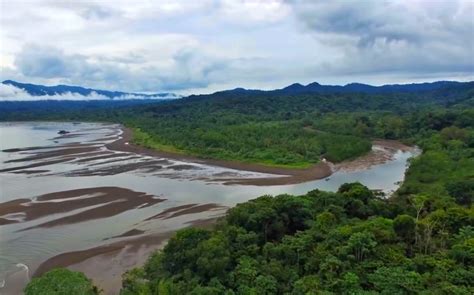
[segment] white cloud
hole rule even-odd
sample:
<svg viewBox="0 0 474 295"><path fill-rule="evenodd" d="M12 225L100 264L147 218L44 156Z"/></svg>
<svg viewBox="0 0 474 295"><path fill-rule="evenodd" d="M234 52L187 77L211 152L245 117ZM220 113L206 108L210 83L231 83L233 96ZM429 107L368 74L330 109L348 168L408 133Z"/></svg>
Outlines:
<svg viewBox="0 0 474 295"><path fill-rule="evenodd" d="M220 2L218 14L220 14L222 19L244 25L254 25L257 23L274 23L283 19L289 15L290 10L282 1L272 0L224 0Z"/></svg>
<svg viewBox="0 0 474 295"><path fill-rule="evenodd" d="M76 93L67 92L67 93L51 95L34 96L22 89L8 84L4 84L0 83L0 101L29 101L52 100L110 100L112 99L104 95L99 94L94 91L87 95L83 95ZM129 94L115 97L114 96L113 100L144 99L151 99L148 97L143 95L137 94ZM177 97L169 96L165 96L157 99L172 99Z"/></svg>
<svg viewBox="0 0 474 295"><path fill-rule="evenodd" d="M12 85L0 84L0 101L24 101L47 100L96 100L109 99L108 97L98 94L94 92L87 96L77 94L69 93L59 95L43 96L33 96L29 94L24 90L16 87Z"/></svg>
<svg viewBox="0 0 474 295"><path fill-rule="evenodd" d="M101 89L132 91L177 91L185 94L193 92L207 92L229 87L273 88L296 82L344 83L354 81L372 83L405 82L426 77L433 80L450 78L472 79L474 70L474 10L472 1L378 1L372 0L362 1L246 0L161 1L89 0L85 1L29 0L8 1L0 0L0 79L10 79L51 85L59 83L81 85Z"/></svg>

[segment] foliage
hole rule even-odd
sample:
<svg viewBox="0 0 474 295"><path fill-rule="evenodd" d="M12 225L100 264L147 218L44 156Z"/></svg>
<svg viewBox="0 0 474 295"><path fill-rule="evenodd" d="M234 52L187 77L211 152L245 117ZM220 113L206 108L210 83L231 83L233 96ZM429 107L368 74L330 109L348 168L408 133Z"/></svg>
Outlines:
<svg viewBox="0 0 474 295"><path fill-rule="evenodd" d="M359 93L338 93L328 94L308 93L294 94L255 92L245 93L223 92L205 96L193 96L179 100L159 102L146 101L104 102L45 102L41 104L33 102L6 102L0 104L0 120L75 120L110 121L123 123L135 130L134 142L147 147L168 151L191 154L203 157L242 161L282 167L304 168L318 162L323 158L336 162L354 158L370 151L370 138L405 139L422 134L432 129L440 131L439 142L452 147L473 143L472 131L457 123L467 123L468 115L446 115L428 112L448 103L452 108L472 98L472 82L458 87L448 87L429 92L369 94ZM452 122L457 117L465 121Z"/></svg>
<svg viewBox="0 0 474 295"><path fill-rule="evenodd" d="M24 291L26 295L64 295L68 294L87 295L99 294L98 290L86 276L80 272L76 272L65 269L54 269L37 278L33 278L29 284L26 287Z"/></svg>
<svg viewBox="0 0 474 295"><path fill-rule="evenodd" d="M334 193L315 190L301 196L263 196L232 208L213 230L185 229L178 232L161 251L152 255L143 268L134 269L123 275L122 294L420 294L474 294L474 212L472 208L474 182L474 90L471 82L461 88L449 88L426 92L373 94L349 93L286 95L282 93L248 92L240 93L232 92L190 97L177 101L128 105L98 105L79 103L73 106L49 102L49 108L31 108L21 104L0 104L0 120L83 120L120 122L133 129L135 143L152 148L207 157L290 167L304 168L324 158L336 162L359 156L370 150L370 142L373 138L394 139L419 146L422 150L421 155L411 160L403 184L390 199L381 199L360 183L344 184ZM47 288L51 280L36 279L26 288L41 282Z"/></svg>
<svg viewBox="0 0 474 295"><path fill-rule="evenodd" d="M360 183L343 184L336 194L317 190L301 196L281 195L275 197L265 196L237 205L211 230L187 229L179 231L162 250L150 257L144 268L133 271L135 280L146 286L148 294L367 294L371 292L385 294L448 294L453 290L458 294L471 294L474 290L471 278L473 254L473 216L457 219L446 212L468 209L453 202L443 211L425 212L429 198L421 196L415 198L416 208L421 208L416 221L417 212L410 203L399 210L403 213L395 216L391 215L392 201L380 199ZM129 286L136 286L127 281L122 290L122 294L135 294ZM359 201L361 207L356 210L350 204ZM370 210L375 201L379 210Z"/></svg>

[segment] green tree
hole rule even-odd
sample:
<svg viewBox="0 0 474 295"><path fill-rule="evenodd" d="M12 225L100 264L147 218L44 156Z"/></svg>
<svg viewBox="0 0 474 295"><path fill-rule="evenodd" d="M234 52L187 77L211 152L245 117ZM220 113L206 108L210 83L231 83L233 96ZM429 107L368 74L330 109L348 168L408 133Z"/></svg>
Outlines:
<svg viewBox="0 0 474 295"><path fill-rule="evenodd" d="M440 132L441 137L444 141L455 140L463 141L467 140L467 139L469 135L467 131L458 127L454 126L444 127Z"/></svg>
<svg viewBox="0 0 474 295"><path fill-rule="evenodd" d="M465 226L460 229L458 234L455 237L456 243L452 246L451 253L452 257L453 257L462 264L471 265L474 263L474 227L470 226Z"/></svg>
<svg viewBox="0 0 474 295"><path fill-rule="evenodd" d="M382 294L392 295L401 294L417 294L423 290L422 279L421 275L418 273L413 271L409 271L400 267L381 267L376 270L373 274L369 274L368 278L370 282L374 285L375 289Z"/></svg>
<svg viewBox="0 0 474 295"><path fill-rule="evenodd" d="M344 274L340 283L340 291L345 294L357 294L361 292L360 280L358 276L354 273L352 272L348 272Z"/></svg>
<svg viewBox="0 0 474 295"><path fill-rule="evenodd" d="M458 204L466 206L470 206L474 199L474 179L469 179L465 180L460 180L446 184L446 188L448 192L455 200Z"/></svg>
<svg viewBox="0 0 474 295"><path fill-rule="evenodd" d="M37 278L33 278L29 284L26 287L24 291L26 295L66 295L70 294L85 295L90 295L99 294L98 289L92 283L83 273L71 271L66 269L58 268L59 269L54 269Z"/></svg>
<svg viewBox="0 0 474 295"><path fill-rule="evenodd" d="M196 228L187 228L177 232L175 236L171 238L163 250L163 256L158 259L159 263L166 272L175 273L187 269L194 271L197 271L196 261L202 255L199 246L198 248L199 243L208 239L210 235L209 231ZM153 263L151 260L149 264ZM149 266L147 269L151 269Z"/></svg>
<svg viewBox="0 0 474 295"><path fill-rule="evenodd" d="M269 275L260 275L256 278L255 283L255 288L257 292L257 294L268 295L276 294L278 291L278 285L276 280L273 276Z"/></svg>
<svg viewBox="0 0 474 295"><path fill-rule="evenodd" d="M397 234L404 242L408 244L412 244L414 241L416 233L415 229L416 227L416 223L413 217L410 216L405 214L401 214L403 215L398 215L394 220L393 225L394 229Z"/></svg>
<svg viewBox="0 0 474 295"><path fill-rule="evenodd" d="M359 232L351 235L347 243L346 249L347 249L349 253L352 253L357 261L361 261L365 259L369 254L371 254L377 243L375 239L373 234L368 232Z"/></svg>
<svg viewBox="0 0 474 295"><path fill-rule="evenodd" d="M320 294L317 292L322 289L320 280L319 276L315 275L311 275L300 278L298 281L296 281L294 285L294 289L293 293L296 295L313 295Z"/></svg>
<svg viewBox="0 0 474 295"><path fill-rule="evenodd" d="M140 295L146 295L151 294L150 286L149 286L148 282L145 278L145 270L142 268L135 268L126 272L122 276L122 288L121 295L129 295L133 294Z"/></svg>

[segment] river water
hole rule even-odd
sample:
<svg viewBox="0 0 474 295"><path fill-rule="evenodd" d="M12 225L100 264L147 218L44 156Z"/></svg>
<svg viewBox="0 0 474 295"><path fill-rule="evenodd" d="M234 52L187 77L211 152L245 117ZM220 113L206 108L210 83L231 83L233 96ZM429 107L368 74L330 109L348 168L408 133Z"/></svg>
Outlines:
<svg viewBox="0 0 474 295"><path fill-rule="evenodd" d="M33 123L0 123L0 130L0 231L0 288L0 294L18 294L41 263L58 254L86 249L130 238L118 236L131 230L137 230L139 235L149 235L175 231L192 223L223 215L228 207L265 194L303 194L314 189L335 191L342 183L358 181L372 189L377 189L389 193L397 189L407 167L408 159L417 154L417 150L396 150L385 163L353 170L338 170L329 179L316 180L300 184L275 186L225 185L225 180L265 177L269 175L158 158L108 150L105 145L119 138L121 131L118 125L95 123L56 123L37 122ZM58 130L66 130L70 133L58 136Z"/></svg>

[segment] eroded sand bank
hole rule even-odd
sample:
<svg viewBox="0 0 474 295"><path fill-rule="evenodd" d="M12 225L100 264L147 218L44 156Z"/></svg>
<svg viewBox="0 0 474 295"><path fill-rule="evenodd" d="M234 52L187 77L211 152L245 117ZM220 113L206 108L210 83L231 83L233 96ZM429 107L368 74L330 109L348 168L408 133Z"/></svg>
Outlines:
<svg viewBox="0 0 474 295"><path fill-rule="evenodd" d="M93 278L94 283L108 295L118 294L121 288L122 278L122 274L128 270L143 265L152 253L164 247L169 238L175 233L173 232L166 232L157 234L142 235L143 233L134 233L131 238L79 251L63 253L47 260L40 265L35 272L33 276L38 276L54 268L61 267L66 267L72 270L84 272L88 277ZM210 218L206 219L200 219L187 223L187 226L206 228L210 227L216 222L216 218Z"/></svg>
<svg viewBox="0 0 474 295"><path fill-rule="evenodd" d="M213 181L221 181L225 184L252 185L263 186L296 184L321 179L328 177L338 170L345 170L350 171L368 169L372 166L382 164L391 160L398 150L407 151L413 150L415 148L403 144L397 141L383 140L374 140L372 150L367 154L354 160L346 161L335 165L329 162L324 161L305 169L298 169L275 167L232 161L209 159L204 159L193 156L155 150L150 149L132 144L132 130L128 128L122 127L123 132L121 138L106 145L107 148L111 150L145 155L203 164L205 165L216 166L242 171L250 171L260 173L271 174L278 177L238 178L231 179L214 177Z"/></svg>

